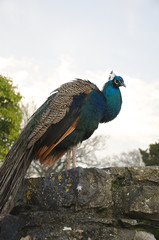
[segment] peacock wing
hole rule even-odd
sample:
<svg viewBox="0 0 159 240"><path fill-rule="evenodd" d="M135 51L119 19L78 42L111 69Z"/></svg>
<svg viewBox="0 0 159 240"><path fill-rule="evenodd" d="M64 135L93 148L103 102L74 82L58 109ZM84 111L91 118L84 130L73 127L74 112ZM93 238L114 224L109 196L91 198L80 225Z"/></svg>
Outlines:
<svg viewBox="0 0 159 240"><path fill-rule="evenodd" d="M62 85L60 88L56 89L57 93L53 93L53 95L49 97L45 104L45 106L42 106L43 112L38 110L32 117L31 122L35 122L36 121L34 128L28 138L28 148L30 148L33 144L39 140L41 136L45 133L50 126L59 123L66 115L70 110L71 105L75 99L75 98L79 97L79 102L81 103L80 98L81 100L85 97L80 95L83 94L89 94L93 89L97 89L96 85L88 81L79 79L76 79L76 80ZM77 120L73 117L77 116L77 112L79 112L80 105L78 104L74 109L72 112L73 116L69 115L70 119L71 120L67 119L70 123L66 125L70 125L71 121ZM37 122L36 119L37 115L41 116L40 117Z"/></svg>
<svg viewBox="0 0 159 240"><path fill-rule="evenodd" d="M43 112L39 112L40 117L37 122L27 140L28 142L28 148L31 148L35 143L36 158L41 159L41 162L44 162L49 155L52 150L76 128L79 118L81 107L85 98L93 89L97 89L96 85L92 84L91 82L79 79L75 79L77 80L62 85L60 88L56 89L56 93L49 97L45 105ZM31 121L34 122L37 114L32 117Z"/></svg>

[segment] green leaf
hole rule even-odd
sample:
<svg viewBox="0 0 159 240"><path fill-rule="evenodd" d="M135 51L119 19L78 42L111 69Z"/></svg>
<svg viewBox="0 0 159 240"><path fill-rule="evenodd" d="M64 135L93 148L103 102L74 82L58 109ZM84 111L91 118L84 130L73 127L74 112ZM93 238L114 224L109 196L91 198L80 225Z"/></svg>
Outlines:
<svg viewBox="0 0 159 240"><path fill-rule="evenodd" d="M0 162L4 161L5 156L9 150L11 146L16 140L18 138L21 127L22 116L23 114L19 104L22 98L21 94L17 91L17 87L13 86L13 84L12 80L8 78L1 75L0 76Z"/></svg>

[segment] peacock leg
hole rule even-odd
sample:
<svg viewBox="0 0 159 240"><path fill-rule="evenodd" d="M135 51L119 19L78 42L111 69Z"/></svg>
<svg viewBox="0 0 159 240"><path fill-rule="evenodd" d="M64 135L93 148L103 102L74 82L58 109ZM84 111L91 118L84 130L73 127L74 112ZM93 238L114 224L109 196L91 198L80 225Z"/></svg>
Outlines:
<svg viewBox="0 0 159 240"><path fill-rule="evenodd" d="M71 150L70 148L67 152L67 169L70 169L70 162L71 154Z"/></svg>
<svg viewBox="0 0 159 240"><path fill-rule="evenodd" d="M72 149L72 156L73 164L73 168L77 167L76 166L76 152L77 146L73 146Z"/></svg>

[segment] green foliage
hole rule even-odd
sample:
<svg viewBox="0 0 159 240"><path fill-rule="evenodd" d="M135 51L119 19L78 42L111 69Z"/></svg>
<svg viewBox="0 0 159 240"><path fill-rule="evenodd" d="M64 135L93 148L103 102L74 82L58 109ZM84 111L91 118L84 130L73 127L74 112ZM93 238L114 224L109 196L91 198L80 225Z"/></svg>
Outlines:
<svg viewBox="0 0 159 240"><path fill-rule="evenodd" d="M8 78L1 75L0 76L0 161L1 163L4 159L10 147L15 141L19 135L21 120L22 122L22 112L20 108L19 103L22 97L18 91L17 93L17 88L13 86L13 82L9 79Z"/></svg>
<svg viewBox="0 0 159 240"><path fill-rule="evenodd" d="M139 149L140 153L141 153L142 159L144 162L146 166L159 166L159 143L153 143L155 144L150 144L148 149L145 150Z"/></svg>

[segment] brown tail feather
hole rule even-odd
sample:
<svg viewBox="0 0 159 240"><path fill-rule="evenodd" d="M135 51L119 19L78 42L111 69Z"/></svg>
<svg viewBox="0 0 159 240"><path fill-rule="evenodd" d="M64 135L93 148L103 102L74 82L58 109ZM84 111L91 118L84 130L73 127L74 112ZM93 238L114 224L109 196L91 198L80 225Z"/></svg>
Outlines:
<svg viewBox="0 0 159 240"><path fill-rule="evenodd" d="M55 165L55 162L59 160L67 151L68 150L53 150L55 151L51 153L51 155L46 158L45 162L45 166L49 165L51 167L54 163Z"/></svg>
<svg viewBox="0 0 159 240"><path fill-rule="evenodd" d="M18 156L11 158L10 157L12 156L7 156L5 160L5 161L0 169L0 218L4 216L10 212L14 205L13 201L17 192L21 182L23 179L32 159L30 156L32 149L28 149Z"/></svg>
<svg viewBox="0 0 159 240"><path fill-rule="evenodd" d="M44 146L37 150L36 154L36 158L39 159L40 159L40 163L43 164L45 162L46 164L46 159L51 157L48 156L52 155L52 153L57 145L58 145L69 135L74 131L78 123L79 119L79 117L77 117L75 121L73 123L68 129L61 137L56 143L52 144L49 146ZM62 154L56 161L62 156L65 154ZM54 151L57 153L58 155L58 151Z"/></svg>

